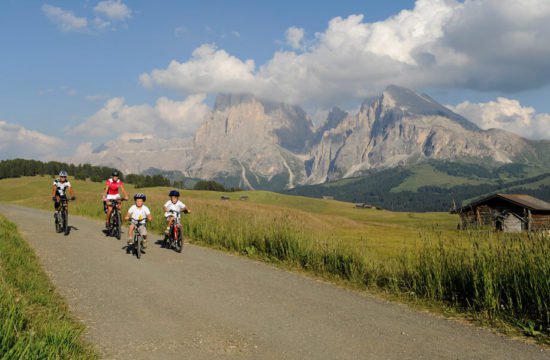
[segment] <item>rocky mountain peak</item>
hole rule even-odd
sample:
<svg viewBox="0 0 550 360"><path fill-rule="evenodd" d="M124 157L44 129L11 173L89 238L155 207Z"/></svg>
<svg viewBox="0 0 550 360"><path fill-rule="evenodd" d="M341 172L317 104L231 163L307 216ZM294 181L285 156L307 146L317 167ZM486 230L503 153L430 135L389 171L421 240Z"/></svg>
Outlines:
<svg viewBox="0 0 550 360"><path fill-rule="evenodd" d="M237 106L243 104L247 104L255 102L256 100L253 95L247 94L217 94L213 110L216 111L223 111L229 108Z"/></svg>
<svg viewBox="0 0 550 360"><path fill-rule="evenodd" d="M404 116L411 117L439 116L450 119L457 123L464 128L473 131L481 131L479 127L465 118L455 113L425 94L420 95L412 90L394 85L389 85L380 96L372 97L368 98L361 106L361 112L367 113L370 109L378 113L383 112L391 112L400 117Z"/></svg>

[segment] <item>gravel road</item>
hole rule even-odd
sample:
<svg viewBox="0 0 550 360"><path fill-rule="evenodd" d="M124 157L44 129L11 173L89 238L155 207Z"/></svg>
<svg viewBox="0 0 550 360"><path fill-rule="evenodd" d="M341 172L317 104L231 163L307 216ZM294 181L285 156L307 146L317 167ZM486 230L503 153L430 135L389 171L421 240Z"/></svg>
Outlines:
<svg viewBox="0 0 550 360"><path fill-rule="evenodd" d="M101 222L75 216L69 217L73 228L69 236L55 233L52 213L0 203L0 213L17 224L20 232L36 251L46 271L74 314L87 326L86 339L95 344L105 359L443 359L550 359L550 351L494 334L487 330L445 319L341 288L282 270L266 264L187 244L181 254L161 248L154 243L160 236L151 236L149 248L140 260L125 252L125 241L103 236Z"/></svg>

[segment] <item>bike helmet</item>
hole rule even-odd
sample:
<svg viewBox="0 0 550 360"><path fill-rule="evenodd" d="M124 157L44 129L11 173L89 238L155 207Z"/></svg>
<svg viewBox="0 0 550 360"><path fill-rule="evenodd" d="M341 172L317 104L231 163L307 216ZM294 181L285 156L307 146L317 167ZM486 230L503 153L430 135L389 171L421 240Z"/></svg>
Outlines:
<svg viewBox="0 0 550 360"><path fill-rule="evenodd" d="M176 190L171 190L169 193L169 197L175 196L178 197L180 196L180 193Z"/></svg>
<svg viewBox="0 0 550 360"><path fill-rule="evenodd" d="M114 170L111 175L113 176L120 177L120 173L116 170Z"/></svg>
<svg viewBox="0 0 550 360"><path fill-rule="evenodd" d="M69 174L65 171L63 170L59 172L59 176L62 177L67 177L68 175Z"/></svg>
<svg viewBox="0 0 550 360"><path fill-rule="evenodd" d="M138 193L134 195L134 200L141 199L145 202L146 200L146 195L142 193Z"/></svg>

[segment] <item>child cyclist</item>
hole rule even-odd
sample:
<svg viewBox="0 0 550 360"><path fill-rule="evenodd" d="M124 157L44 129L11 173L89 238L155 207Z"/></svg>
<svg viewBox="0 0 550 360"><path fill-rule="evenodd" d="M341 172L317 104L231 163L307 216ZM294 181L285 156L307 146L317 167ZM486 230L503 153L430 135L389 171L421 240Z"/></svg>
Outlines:
<svg viewBox="0 0 550 360"><path fill-rule="evenodd" d="M140 226L140 231L143 236L143 242L142 244L143 248L147 248L147 234L145 225L147 221L151 222L152 218L151 213L148 207L143 204L146 200L146 195L142 193L134 194L135 205L132 205L125 216L125 220L132 220L132 221L129 227L128 238L127 244L130 245L133 243L133 234L135 226ZM136 225L133 221L143 221L142 225Z"/></svg>
<svg viewBox="0 0 550 360"><path fill-rule="evenodd" d="M168 194L170 198L164 205L165 216L167 221L167 226L165 231L165 235L169 237L170 228L174 220L175 216L178 216L178 213L184 212L185 213L189 213L192 211L188 207L179 200L180 193L176 190L172 190Z"/></svg>

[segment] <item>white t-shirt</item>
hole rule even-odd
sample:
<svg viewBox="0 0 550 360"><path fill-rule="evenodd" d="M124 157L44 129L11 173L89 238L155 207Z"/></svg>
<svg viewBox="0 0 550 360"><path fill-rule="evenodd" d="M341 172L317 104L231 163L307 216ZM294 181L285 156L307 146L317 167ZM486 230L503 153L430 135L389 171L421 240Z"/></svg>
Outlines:
<svg viewBox="0 0 550 360"><path fill-rule="evenodd" d="M134 220L146 220L143 222L146 222L147 218L147 216L151 214L150 210L149 209L146 205L141 205L143 206L139 209L136 205L132 205L128 211L128 214L130 214L130 218Z"/></svg>
<svg viewBox="0 0 550 360"><path fill-rule="evenodd" d="M60 197L66 196L66 192L69 187L71 187L71 185L69 181L61 182L60 179L56 179L53 183L53 184L56 188L57 195L62 196Z"/></svg>
<svg viewBox="0 0 550 360"><path fill-rule="evenodd" d="M174 204L171 200L168 200L163 206L169 210L171 210L181 212L186 209L187 209L186 205L184 204L179 200ZM176 216L176 214L169 212L165 212L165 217L174 216Z"/></svg>

